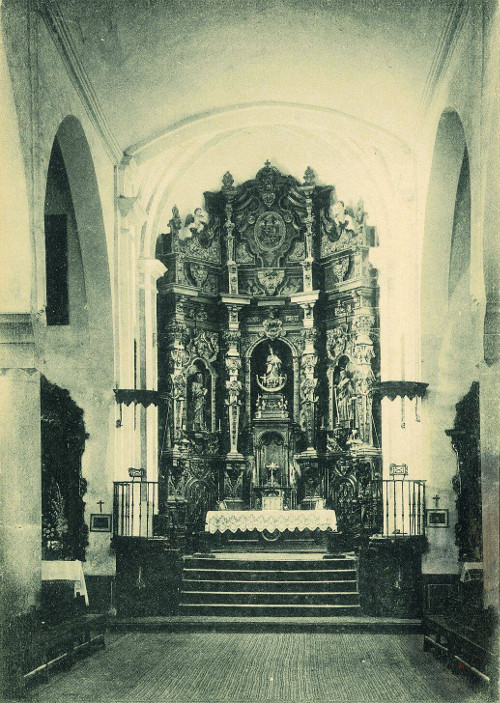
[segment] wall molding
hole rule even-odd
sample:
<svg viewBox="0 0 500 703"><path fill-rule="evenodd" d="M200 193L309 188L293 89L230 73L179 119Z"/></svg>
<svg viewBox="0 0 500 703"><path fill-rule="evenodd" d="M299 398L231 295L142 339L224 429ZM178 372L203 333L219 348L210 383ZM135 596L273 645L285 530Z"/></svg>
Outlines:
<svg viewBox="0 0 500 703"><path fill-rule="evenodd" d="M437 46L426 81L420 100L419 109L423 115L426 113L432 103L438 85L441 78L448 66L469 10L469 0L456 0L449 13L447 21L439 39Z"/></svg>
<svg viewBox="0 0 500 703"><path fill-rule="evenodd" d="M113 133L99 103L96 93L85 68L79 56L68 25L64 17L58 0L39 0L37 8L46 25L63 60L73 84L82 101L87 114L92 123L101 137L107 153L113 163L119 164L123 156L123 151Z"/></svg>

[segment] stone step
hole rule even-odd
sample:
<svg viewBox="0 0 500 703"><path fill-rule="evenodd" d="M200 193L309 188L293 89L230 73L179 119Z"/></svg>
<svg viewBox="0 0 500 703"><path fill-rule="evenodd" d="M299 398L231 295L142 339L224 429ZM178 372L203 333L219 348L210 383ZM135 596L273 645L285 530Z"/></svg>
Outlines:
<svg viewBox="0 0 500 703"><path fill-rule="evenodd" d="M233 569L203 568L184 568L183 575L185 579L194 580L219 580L241 581L245 580L254 581L307 581L328 580L337 581L341 580L348 581L356 581L356 569L320 569L312 568L271 570L258 568L241 568L233 563Z"/></svg>
<svg viewBox="0 0 500 703"><path fill-rule="evenodd" d="M350 615L357 616L361 614L360 605L305 605L301 604L293 605L229 604L205 603L207 604L180 604L180 612L184 615L205 615L242 617L255 616L286 617L330 617Z"/></svg>
<svg viewBox="0 0 500 703"><path fill-rule="evenodd" d="M252 592L232 591L187 591L183 592L181 600L183 604L215 604L266 605L359 605L359 594L355 592L333 592L329 591L291 592L283 591Z"/></svg>
<svg viewBox="0 0 500 703"><path fill-rule="evenodd" d="M275 580L267 579L269 580L215 580L189 579L184 578L182 585L182 591L238 591L243 592L247 591L258 592L278 591L301 592L319 591L342 592L351 592L356 591L356 580L300 580L295 581Z"/></svg>
<svg viewBox="0 0 500 703"><path fill-rule="evenodd" d="M316 558L304 559L259 559L258 557L246 559L235 558L193 557L186 557L184 560L184 568L189 569L214 569L221 570L226 569L230 570L239 569L253 569L274 571L293 570L317 570L346 569L355 568L356 564L356 560L352 558L343 558L321 559Z"/></svg>

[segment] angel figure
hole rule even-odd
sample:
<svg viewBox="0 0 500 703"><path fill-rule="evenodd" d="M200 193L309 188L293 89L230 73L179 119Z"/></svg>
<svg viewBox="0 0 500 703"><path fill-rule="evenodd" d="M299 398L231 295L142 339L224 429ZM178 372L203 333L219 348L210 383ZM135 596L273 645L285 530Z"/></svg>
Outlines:
<svg viewBox="0 0 500 703"><path fill-rule="evenodd" d="M208 214L203 208L198 207L194 210L194 214L188 214L185 221L181 239L188 239L195 235L200 235L204 234L208 226Z"/></svg>

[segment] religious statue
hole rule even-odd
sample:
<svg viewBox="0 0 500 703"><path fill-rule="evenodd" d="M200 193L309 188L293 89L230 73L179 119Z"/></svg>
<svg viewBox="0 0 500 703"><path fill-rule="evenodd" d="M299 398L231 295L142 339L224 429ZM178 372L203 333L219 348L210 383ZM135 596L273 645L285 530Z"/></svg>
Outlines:
<svg viewBox="0 0 500 703"><path fill-rule="evenodd" d="M282 362L279 356L273 350L272 346L269 346L269 353L266 360L266 364L265 373L261 376L259 385L265 390L277 390L282 389L286 381L286 375L282 374Z"/></svg>
<svg viewBox="0 0 500 703"><path fill-rule="evenodd" d="M334 222L337 228L341 231L347 230L354 231L354 225L353 220L346 208L343 201L338 200L330 206L329 215Z"/></svg>
<svg viewBox="0 0 500 703"><path fill-rule="evenodd" d="M203 374L200 371L195 374L191 389L193 407L192 422L193 430L200 430L202 431L206 429L205 422L206 403L208 391L204 384Z"/></svg>
<svg viewBox="0 0 500 703"><path fill-rule="evenodd" d="M183 230L180 236L182 240L190 238L196 234L201 235L203 234L208 226L208 214L202 207L198 207L194 210L194 214L188 214L185 221Z"/></svg>
<svg viewBox="0 0 500 703"><path fill-rule="evenodd" d="M351 401L354 390L352 382L345 368L340 369L339 380L335 390L335 397L337 409L337 418L339 424L348 424L352 418L352 405Z"/></svg>

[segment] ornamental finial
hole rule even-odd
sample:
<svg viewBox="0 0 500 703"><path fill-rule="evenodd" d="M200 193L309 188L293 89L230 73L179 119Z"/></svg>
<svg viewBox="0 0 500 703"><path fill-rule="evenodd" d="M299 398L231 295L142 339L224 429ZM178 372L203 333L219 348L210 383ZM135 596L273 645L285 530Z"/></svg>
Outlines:
<svg viewBox="0 0 500 703"><path fill-rule="evenodd" d="M223 186L223 190L231 190L234 183L234 179L232 175L228 170L224 175L222 179Z"/></svg>
<svg viewBox="0 0 500 703"><path fill-rule="evenodd" d="M304 177L304 184L307 186L314 186L315 184L315 176L314 172L310 166L308 166L305 172Z"/></svg>

